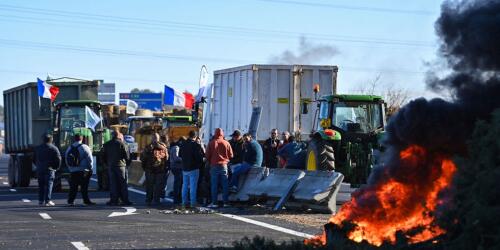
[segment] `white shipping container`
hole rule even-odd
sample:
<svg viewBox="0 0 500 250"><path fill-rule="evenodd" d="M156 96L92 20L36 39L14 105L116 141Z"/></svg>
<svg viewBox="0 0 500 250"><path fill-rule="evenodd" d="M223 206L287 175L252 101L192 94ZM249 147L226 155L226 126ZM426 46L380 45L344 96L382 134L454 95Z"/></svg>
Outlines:
<svg viewBox="0 0 500 250"><path fill-rule="evenodd" d="M238 129L244 133L248 131L253 107L262 107L262 111L257 136L257 140L266 140L270 135L270 130L275 127L281 131L288 131L293 134L300 134L302 139L307 139L312 129L313 119L316 108L313 90L315 83L320 85L319 96L336 93L337 66L295 65L248 65L239 67L214 71L214 81L211 94L205 107L207 116L204 120L204 130L206 135L212 134L215 128L221 127L228 136L233 130ZM301 114L301 106L303 102L308 103L309 113Z"/></svg>

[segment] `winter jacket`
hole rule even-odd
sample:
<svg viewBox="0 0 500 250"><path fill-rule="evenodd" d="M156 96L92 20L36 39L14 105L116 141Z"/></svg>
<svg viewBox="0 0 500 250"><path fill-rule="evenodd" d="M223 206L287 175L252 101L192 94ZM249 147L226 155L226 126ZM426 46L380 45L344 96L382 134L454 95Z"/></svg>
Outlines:
<svg viewBox="0 0 500 250"><path fill-rule="evenodd" d="M35 153L33 161L37 168L37 173L42 174L46 173L50 170L56 170L60 168L61 162L61 157L60 152L57 147L50 143L43 143L35 148Z"/></svg>
<svg viewBox="0 0 500 250"><path fill-rule="evenodd" d="M65 162L68 167L68 168L71 173L76 172L89 171L91 172L93 168L93 158L91 149L85 144L83 144L80 140L79 142L75 142L69 147L68 148L65 153ZM78 147L79 155L80 159L79 164L79 166L69 166L68 161L68 155L71 150L71 147Z"/></svg>
<svg viewBox="0 0 500 250"><path fill-rule="evenodd" d="M287 163L285 167L286 168L294 168L303 169L305 165L305 161L307 152L307 150L305 150L305 146L303 143L299 143L294 141L287 144L278 151L278 155L283 158L286 159Z"/></svg>
<svg viewBox="0 0 500 250"><path fill-rule="evenodd" d="M264 161L264 165L269 168L277 168L278 166L279 159L277 154L278 148L281 144L280 140L270 138L265 141L263 145Z"/></svg>
<svg viewBox="0 0 500 250"><path fill-rule="evenodd" d="M141 166L145 172L158 173L165 173L166 169L166 162L168 158L168 152L167 147L164 143L160 142L154 142L145 147L141 155Z"/></svg>
<svg viewBox="0 0 500 250"><path fill-rule="evenodd" d="M170 167L172 170L177 169L181 170L182 168L182 159L180 156L179 151L180 153L180 149L179 145L174 145L170 147L169 155Z"/></svg>
<svg viewBox="0 0 500 250"><path fill-rule="evenodd" d="M215 134L213 138L209 143L206 153L207 160L211 166L218 165L227 165L233 156L233 152L229 143L224 138L223 130L219 128L215 129Z"/></svg>
<svg viewBox="0 0 500 250"><path fill-rule="evenodd" d="M103 144L103 150L102 155L104 163L109 167L126 167L126 166L130 160L130 156L129 154L127 145L119 139L113 139Z"/></svg>
<svg viewBox="0 0 500 250"><path fill-rule="evenodd" d="M263 160L263 153L262 148L259 143L255 140L253 140L245 144L244 156L244 160L243 161L249 164L253 167L261 167Z"/></svg>
<svg viewBox="0 0 500 250"><path fill-rule="evenodd" d="M244 143L243 139L237 140L232 139L228 141L231 146L232 152L233 152L233 156L230 160L230 164L237 164L242 162L243 160L242 156L243 158Z"/></svg>
<svg viewBox="0 0 500 250"><path fill-rule="evenodd" d="M182 170L185 171L190 171L198 169L200 169L203 163L203 156L204 158L203 150L200 144L191 139L189 139L183 143L180 148L179 154L182 159Z"/></svg>

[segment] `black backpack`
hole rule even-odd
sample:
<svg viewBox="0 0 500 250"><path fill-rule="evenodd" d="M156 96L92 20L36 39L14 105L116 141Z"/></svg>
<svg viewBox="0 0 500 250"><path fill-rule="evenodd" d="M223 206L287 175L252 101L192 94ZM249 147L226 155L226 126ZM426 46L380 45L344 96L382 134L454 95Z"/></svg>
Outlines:
<svg viewBox="0 0 500 250"><path fill-rule="evenodd" d="M83 144L80 144L77 146L70 145L70 150L67 155L67 161L68 167L78 167L80 164L80 153L78 148Z"/></svg>

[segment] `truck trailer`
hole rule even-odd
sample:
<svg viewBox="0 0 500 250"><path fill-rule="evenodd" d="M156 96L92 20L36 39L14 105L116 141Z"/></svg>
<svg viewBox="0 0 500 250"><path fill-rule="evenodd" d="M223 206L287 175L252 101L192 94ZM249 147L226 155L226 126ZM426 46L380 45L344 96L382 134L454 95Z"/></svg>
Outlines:
<svg viewBox="0 0 500 250"><path fill-rule="evenodd" d="M48 132L54 134L54 143L63 154L72 141L72 135L77 131L84 136L84 142L90 146L94 153L99 152L105 140L109 140L109 130L105 129L102 123L97 125L95 132L85 127L85 122L77 119L85 116L85 107L87 106L102 117L100 109L100 104L97 100L97 90L101 80L88 81L70 78L61 78L47 81L50 84L59 88L59 93L54 101L39 97L37 89L37 82L30 82L4 91L5 133L5 152L10 155L8 175L11 187L19 186L23 187L29 186L30 178L34 176L36 167L33 163L33 151L35 146L41 143L42 135Z"/></svg>
<svg viewBox="0 0 500 250"><path fill-rule="evenodd" d="M338 66L300 65L247 65L214 71L214 81L208 95L207 102L204 107L202 134L205 142L209 139L215 128L221 128L228 134L237 129L245 132L249 131L253 107L261 107L260 123L256 134L257 140L261 141L267 139L271 129L276 128L281 131L288 131L293 134L298 135L304 140L308 139L313 128L314 112L300 112L303 108L315 110L313 86L319 83L320 89L319 96L336 94Z"/></svg>

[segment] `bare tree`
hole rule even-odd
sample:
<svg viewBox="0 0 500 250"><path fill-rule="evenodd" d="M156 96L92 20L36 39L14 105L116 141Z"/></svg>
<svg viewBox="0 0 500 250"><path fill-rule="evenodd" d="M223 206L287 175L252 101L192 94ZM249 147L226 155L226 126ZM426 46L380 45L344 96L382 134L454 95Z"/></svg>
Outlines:
<svg viewBox="0 0 500 250"><path fill-rule="evenodd" d="M356 93L368 95L378 95L382 96L387 104L387 108L386 113L388 117L392 115L398 111L402 106L408 102L411 96L409 91L393 83L389 84L384 84L380 82L381 74L377 74L374 79L364 84L359 86L353 91Z"/></svg>

